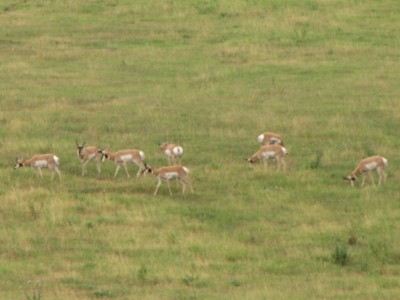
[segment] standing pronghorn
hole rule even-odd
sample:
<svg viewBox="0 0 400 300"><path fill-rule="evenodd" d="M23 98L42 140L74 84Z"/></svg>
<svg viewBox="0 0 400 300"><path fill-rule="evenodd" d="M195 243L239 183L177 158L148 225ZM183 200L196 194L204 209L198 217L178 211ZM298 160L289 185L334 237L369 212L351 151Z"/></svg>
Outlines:
<svg viewBox="0 0 400 300"><path fill-rule="evenodd" d="M266 132L261 134L257 137L258 142L263 145L279 144L283 146L284 146L283 141L280 135L276 133L270 132Z"/></svg>
<svg viewBox="0 0 400 300"><path fill-rule="evenodd" d="M41 169L43 168L47 168L50 170L51 174L51 179L55 178L54 177L54 173L55 171L58 175L60 180L61 180L61 173L58 167L59 165L59 159L56 155L52 154L41 154L37 155L34 155L32 158L28 159L23 159L19 157L17 157L16 165L15 165L14 169L16 169L20 167L31 167L35 169L37 169L38 173L41 178L43 177Z"/></svg>
<svg viewBox="0 0 400 300"><path fill-rule="evenodd" d="M85 140L82 145L79 145L77 139L76 141L77 149L77 153L78 157L80 160L82 168L82 176L84 176L87 172L87 171L86 167L89 162L89 161L94 160L96 161L96 168L98 173L100 174L101 170L101 153L98 152L99 148L95 146L92 146L84 147L85 143Z"/></svg>
<svg viewBox="0 0 400 300"><path fill-rule="evenodd" d="M155 174L158 182L155 190L154 195L156 195L160 186L162 182L166 182L168 186L169 192L172 196L172 194L169 181L175 179L181 182L182 186L182 194L184 194L187 184L193 193L193 188L189 179L189 170L187 167L179 165L167 166L155 169L148 165L146 165L146 171L152 174Z"/></svg>
<svg viewBox="0 0 400 300"><path fill-rule="evenodd" d="M262 162L265 169L267 166L267 160L270 159L276 159L277 161L277 168L279 172L281 168L282 165L285 172L286 168L286 164L284 160L284 156L288 153L285 147L282 146L278 144L273 144L271 145L267 145L261 146L259 150L253 155L249 158L245 159L251 163L249 164L252 164L258 161Z"/></svg>
<svg viewBox="0 0 400 300"><path fill-rule="evenodd" d="M168 156L169 163L170 165L178 163L181 163L181 159L183 154L183 148L179 145L178 145L171 143L166 142L164 143L159 143L160 146L162 150L162 152L167 158Z"/></svg>
<svg viewBox="0 0 400 300"><path fill-rule="evenodd" d="M361 187L363 187L365 183L365 173L368 173L373 185L375 186L374 177L373 179L372 171L375 170L377 171L379 178L378 184L381 186L382 180L384 184L387 176L384 170L388 165L388 160L381 156L376 155L362 159L354 170L351 174L343 178L349 181L354 188L354 182L357 176L362 174L363 176L361 184Z"/></svg>
<svg viewBox="0 0 400 300"><path fill-rule="evenodd" d="M144 152L139 150L134 149L128 150L123 150L116 152L110 152L106 150L98 149L98 152L102 154L101 160L107 159L112 161L117 164L117 167L114 176L115 179L122 164L124 166L128 179L130 176L127 169L127 163L134 163L139 166L139 169L136 178L143 174L146 169L144 160L145 156Z"/></svg>

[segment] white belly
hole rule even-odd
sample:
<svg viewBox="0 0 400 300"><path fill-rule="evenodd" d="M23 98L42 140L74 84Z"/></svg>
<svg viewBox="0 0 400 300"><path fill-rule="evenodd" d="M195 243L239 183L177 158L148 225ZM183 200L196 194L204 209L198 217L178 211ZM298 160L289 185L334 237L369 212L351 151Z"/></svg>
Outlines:
<svg viewBox="0 0 400 300"><path fill-rule="evenodd" d="M121 161L126 163L127 162L132 162L133 159L131 154L129 154L121 156Z"/></svg>
<svg viewBox="0 0 400 300"><path fill-rule="evenodd" d="M271 139L270 137L269 144L280 144L281 142L281 140L277 138L272 137Z"/></svg>
<svg viewBox="0 0 400 300"><path fill-rule="evenodd" d="M271 151L267 151L263 153L264 158L268 159L269 158L274 158L275 156L275 152Z"/></svg>
<svg viewBox="0 0 400 300"><path fill-rule="evenodd" d="M88 157L89 160L93 160L95 158L96 154L97 153L91 153L93 154L89 154Z"/></svg>
<svg viewBox="0 0 400 300"><path fill-rule="evenodd" d="M376 162L372 162L370 163L365 165L366 170L369 171L376 169L377 165L377 164Z"/></svg>
<svg viewBox="0 0 400 300"><path fill-rule="evenodd" d="M46 160L39 160L35 162L34 165L35 168L44 168L48 166L48 164Z"/></svg>
<svg viewBox="0 0 400 300"><path fill-rule="evenodd" d="M174 179L179 177L179 174L176 172L168 172L164 174L163 179L168 180Z"/></svg>

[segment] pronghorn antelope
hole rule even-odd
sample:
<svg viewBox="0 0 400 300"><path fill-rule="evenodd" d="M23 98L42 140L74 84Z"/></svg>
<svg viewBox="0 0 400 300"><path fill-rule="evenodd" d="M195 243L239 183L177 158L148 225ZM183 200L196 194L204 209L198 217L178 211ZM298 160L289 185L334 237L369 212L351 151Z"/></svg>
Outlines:
<svg viewBox="0 0 400 300"><path fill-rule="evenodd" d="M130 176L127 169L127 163L134 163L139 166L139 169L136 177L138 177L145 172L146 169L144 160L145 156L144 152L139 150L134 149L128 150L123 150L116 152L111 152L102 149L98 149L98 152L101 153L101 161L107 159L112 161L117 164L117 167L114 176L115 179L122 164L124 166L128 179Z"/></svg>
<svg viewBox="0 0 400 300"><path fill-rule="evenodd" d="M278 171L280 171L282 165L284 172L286 169L286 164L284 160L284 156L288 153L285 147L282 146L278 144L273 144L271 145L267 145L261 146L259 150L253 155L249 158L246 158L247 161L249 161L250 165L258 161L262 162L265 169L267 166L267 160L270 159L276 159Z"/></svg>
<svg viewBox="0 0 400 300"><path fill-rule="evenodd" d="M263 145L279 144L283 146L284 146L283 141L280 135L276 133L270 132L266 132L261 134L257 137L258 142Z"/></svg>
<svg viewBox="0 0 400 300"><path fill-rule="evenodd" d="M168 156L169 163L170 165L180 163L183 153L183 149L181 146L174 144L166 142L164 143L159 143L160 146L162 150L162 152L167 158Z"/></svg>
<svg viewBox="0 0 400 300"><path fill-rule="evenodd" d="M379 178L378 184L381 186L382 180L385 184L387 175L384 170L388 165L388 160L381 156L376 155L362 159L357 166L350 175L348 175L342 179L348 180L353 188L356 177L362 174L363 176L361 184L361 187L363 187L365 183L365 174L367 173L370 178L373 185L375 185L374 179L372 173L372 171L376 170L378 174Z"/></svg>
<svg viewBox="0 0 400 300"><path fill-rule="evenodd" d="M175 179L181 182L182 186L182 194L184 194L187 184L193 193L193 189L189 177L189 170L186 166L177 165L167 166L159 168L153 168L146 164L146 171L157 176L157 185L155 190L154 195L156 195L160 186L162 182L166 182L168 186L169 192L172 196L172 194L169 181Z"/></svg>
<svg viewBox="0 0 400 300"><path fill-rule="evenodd" d="M77 139L76 141L77 149L77 153L78 157L80 160L82 168L82 176L84 176L87 172L87 171L86 167L89 162L89 161L94 160L96 161L96 168L98 173L100 174L101 170L101 154L98 150L99 148L95 146L92 146L84 147L85 143L85 140L82 145L79 145Z"/></svg>
<svg viewBox="0 0 400 300"><path fill-rule="evenodd" d="M14 169L16 169L20 167L30 167L36 169L37 169L38 173L41 178L43 177L41 169L43 168L47 168L50 170L51 174L51 179L55 178L54 177L54 173L55 171L58 175L60 180L61 180L61 173L58 167L59 165L59 159L56 155L52 154L41 154L37 155L34 155L32 158L28 159L23 159L19 157L17 157L16 165L15 165Z"/></svg>

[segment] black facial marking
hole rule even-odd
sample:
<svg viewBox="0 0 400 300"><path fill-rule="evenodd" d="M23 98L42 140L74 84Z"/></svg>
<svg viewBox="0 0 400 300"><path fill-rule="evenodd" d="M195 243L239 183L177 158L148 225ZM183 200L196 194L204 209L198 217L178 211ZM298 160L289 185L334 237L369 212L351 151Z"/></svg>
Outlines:
<svg viewBox="0 0 400 300"><path fill-rule="evenodd" d="M83 146L78 146L78 152L80 156L82 156Z"/></svg>

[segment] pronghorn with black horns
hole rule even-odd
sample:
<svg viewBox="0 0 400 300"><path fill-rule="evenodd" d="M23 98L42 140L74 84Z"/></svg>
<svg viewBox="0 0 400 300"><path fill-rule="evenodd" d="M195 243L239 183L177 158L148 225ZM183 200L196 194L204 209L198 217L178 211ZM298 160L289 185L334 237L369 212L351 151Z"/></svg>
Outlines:
<svg viewBox="0 0 400 300"><path fill-rule="evenodd" d="M160 146L162 150L163 155L167 157L170 165L176 164L180 164L183 153L183 147L179 145L167 142L163 142L165 143L159 143Z"/></svg>
<svg viewBox="0 0 400 300"><path fill-rule="evenodd" d="M98 152L102 155L100 160L103 161L106 159L113 161L117 166L114 176L114 179L118 173L121 166L124 166L128 179L130 176L127 167L127 163L134 163L140 167L137 173L136 177L138 177L146 171L145 156L144 152L139 150L134 149L126 150L122 150L115 152L111 152L107 150L98 148Z"/></svg>
<svg viewBox="0 0 400 300"><path fill-rule="evenodd" d="M29 167L33 168L37 170L39 175L41 178L43 177L41 168L47 168L50 170L51 174L51 179L53 180L55 171L58 175L61 182L61 173L58 167L59 167L59 159L56 155L52 154L37 154L39 155L35 155L29 159L24 159L20 157L17 157L16 165L15 165L14 169L16 169L22 167Z"/></svg>
<svg viewBox="0 0 400 300"><path fill-rule="evenodd" d="M259 161L263 163L265 170L267 167L267 160L270 159L276 159L277 163L277 168L279 172L282 166L284 172L286 169L286 164L284 160L284 156L288 154L286 148L281 145L277 144L272 144L270 145L265 145L260 147L258 151L249 158L245 158L250 164L251 165Z"/></svg>
<svg viewBox="0 0 400 300"><path fill-rule="evenodd" d="M82 168L82 176L83 176L87 173L87 169L86 167L88 163L92 160L96 162L96 168L98 173L100 174L101 170L101 153L98 152L99 148L95 146L91 146L85 147L85 140L82 145L78 144L78 140L76 140L77 152L78 157L80 160Z"/></svg>
<svg viewBox="0 0 400 300"><path fill-rule="evenodd" d="M343 179L348 180L353 188L356 177L361 175L363 176L361 184L362 188L365 184L365 175L368 174L373 185L375 186L374 177L373 179L372 171L376 170L378 174L379 178L378 184L380 185L386 182L387 174L383 171L388 165L388 160L382 156L377 155L371 156L363 159L359 162L357 166L350 175L343 177Z"/></svg>
<svg viewBox="0 0 400 300"><path fill-rule="evenodd" d="M189 170L186 166L177 165L167 166L158 168L154 168L146 164L146 171L150 173L155 175L157 179L157 185L155 190L154 195L157 195L158 190L162 182L166 182L171 196L172 192L170 186L170 181L176 179L182 184L182 194L186 193L185 192L186 186L190 186L189 187L192 193L194 192L192 185L189 179Z"/></svg>

